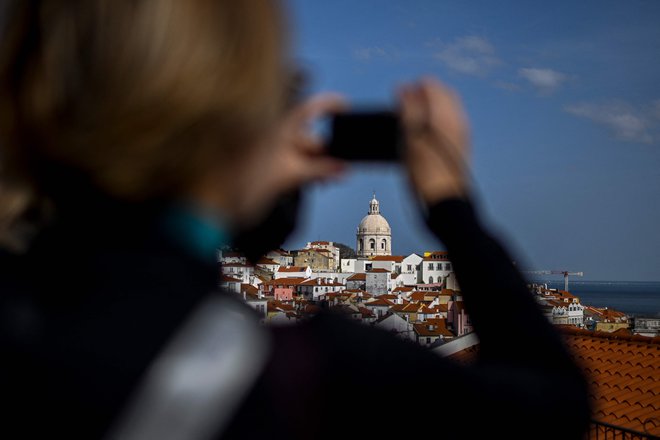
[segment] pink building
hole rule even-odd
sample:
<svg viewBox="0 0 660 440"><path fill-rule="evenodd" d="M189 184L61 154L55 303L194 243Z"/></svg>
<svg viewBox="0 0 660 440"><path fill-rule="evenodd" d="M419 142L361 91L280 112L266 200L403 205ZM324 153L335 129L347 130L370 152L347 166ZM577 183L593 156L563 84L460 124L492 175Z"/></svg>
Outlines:
<svg viewBox="0 0 660 440"><path fill-rule="evenodd" d="M454 331L457 337L472 332L473 330L469 317L465 311L463 300L455 301L451 300L448 304L447 323L452 325Z"/></svg>
<svg viewBox="0 0 660 440"><path fill-rule="evenodd" d="M293 288L291 287L276 287L273 289L273 293L275 300L282 301L289 301L293 300Z"/></svg>

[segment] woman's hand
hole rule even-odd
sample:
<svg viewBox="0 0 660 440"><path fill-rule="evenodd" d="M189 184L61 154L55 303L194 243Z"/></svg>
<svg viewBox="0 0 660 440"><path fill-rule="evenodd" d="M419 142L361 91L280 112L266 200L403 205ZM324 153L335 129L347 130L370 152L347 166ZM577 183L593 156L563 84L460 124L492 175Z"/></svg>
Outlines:
<svg viewBox="0 0 660 440"><path fill-rule="evenodd" d="M403 86L399 91L400 109L406 145L406 164L412 186L428 206L447 198L468 198L470 193L469 182L469 128L460 100L456 93L433 78L425 78L418 82Z"/></svg>
<svg viewBox="0 0 660 440"><path fill-rule="evenodd" d="M315 119L328 114L345 110L347 104L341 96L327 93L315 96L299 104L288 111L273 131L263 136L263 141L246 156L237 166L239 173L232 173L235 179L230 186L239 189L232 203L235 213L234 217L240 219L241 223L246 224L259 219L261 215L265 214L280 195L309 183L329 180L339 177L345 169L345 163L324 153L322 141L311 133L311 125Z"/></svg>

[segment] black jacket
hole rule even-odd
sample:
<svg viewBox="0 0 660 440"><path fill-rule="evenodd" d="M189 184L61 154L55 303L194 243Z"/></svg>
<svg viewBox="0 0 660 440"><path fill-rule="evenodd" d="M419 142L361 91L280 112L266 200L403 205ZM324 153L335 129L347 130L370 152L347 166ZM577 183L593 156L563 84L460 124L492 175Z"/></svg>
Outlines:
<svg viewBox="0 0 660 440"><path fill-rule="evenodd" d="M507 252L483 229L470 202L449 199L430 208L426 220L431 230L447 246L473 327L480 340L479 360L473 367L460 366L425 349L390 334L325 311L306 322L288 327L267 328L274 347L264 368L222 431L223 438L338 438L345 435L373 438L415 438L431 434L435 438L581 438L590 421L586 382L566 350L557 332L542 314ZM155 227L160 207L159 203L136 205L96 196L67 202L57 220L40 234L27 254L18 257L4 252L0 259L2 379L1 394L4 409L0 429L1 438L31 438L45 434L50 438L100 438L117 421L151 364L198 304L215 294L240 302L233 293L217 291L218 267L214 262L203 263L191 256ZM245 315L258 319L245 304Z"/></svg>

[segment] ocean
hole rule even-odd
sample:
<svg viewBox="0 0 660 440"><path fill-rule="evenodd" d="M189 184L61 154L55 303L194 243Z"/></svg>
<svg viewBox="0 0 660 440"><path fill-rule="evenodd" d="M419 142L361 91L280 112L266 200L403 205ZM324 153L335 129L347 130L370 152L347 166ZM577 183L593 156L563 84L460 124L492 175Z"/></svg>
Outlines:
<svg viewBox="0 0 660 440"><path fill-rule="evenodd" d="M579 297L582 304L598 307L608 307L625 313L631 316L648 317L660 317L660 282L631 282L609 281L574 281L569 279L569 292ZM558 288L563 290L564 286L563 280L544 281L533 281L547 283L549 288Z"/></svg>

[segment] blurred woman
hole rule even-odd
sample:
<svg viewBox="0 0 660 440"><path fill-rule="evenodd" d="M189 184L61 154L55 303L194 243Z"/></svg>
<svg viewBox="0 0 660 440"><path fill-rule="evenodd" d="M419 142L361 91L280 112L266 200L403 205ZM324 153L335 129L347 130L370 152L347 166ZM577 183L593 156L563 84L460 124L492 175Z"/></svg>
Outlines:
<svg viewBox="0 0 660 440"><path fill-rule="evenodd" d="M589 421L585 382L553 328L542 315L504 249L483 228L474 210L467 174L469 133L458 96L430 77L400 89L399 102L408 147L405 164L428 226L447 246L477 335L480 339L479 364L465 368L381 331L323 312L299 326L266 329L234 293L217 291L216 248L234 241L238 232L262 222L280 196L310 183L339 178L345 165L327 156L308 128L315 118L347 107L343 97L323 94L292 106L286 101L292 73L281 6L273 0L165 0L36 0L7 2L0 54L1 237L6 249L0 259L4 407L9 409L0 430L17 431L20 437L119 438L332 438L347 433L397 439L412 429L420 435L475 438L494 433L509 437L580 438ZM503 301L515 319L501 319L495 311Z"/></svg>

